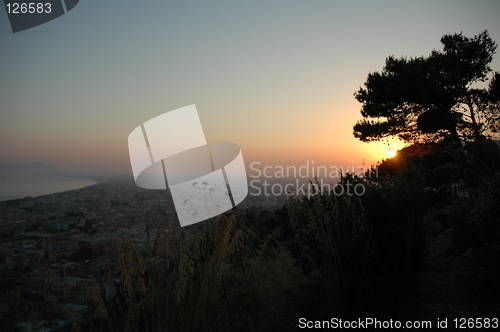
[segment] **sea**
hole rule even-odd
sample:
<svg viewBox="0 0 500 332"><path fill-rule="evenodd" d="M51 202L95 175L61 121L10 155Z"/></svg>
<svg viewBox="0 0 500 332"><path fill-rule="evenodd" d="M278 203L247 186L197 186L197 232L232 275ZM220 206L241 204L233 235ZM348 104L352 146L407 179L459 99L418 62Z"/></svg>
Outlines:
<svg viewBox="0 0 500 332"><path fill-rule="evenodd" d="M80 189L97 183L97 181L87 178L65 176L45 175L4 175L0 177L0 201L3 201L22 198L30 196L33 197L56 193L73 190Z"/></svg>

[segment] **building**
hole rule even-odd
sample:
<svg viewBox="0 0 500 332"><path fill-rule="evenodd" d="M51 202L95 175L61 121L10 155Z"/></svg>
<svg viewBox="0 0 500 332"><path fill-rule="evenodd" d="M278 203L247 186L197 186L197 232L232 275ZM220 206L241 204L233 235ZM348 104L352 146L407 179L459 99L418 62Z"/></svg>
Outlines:
<svg viewBox="0 0 500 332"><path fill-rule="evenodd" d="M6 257L6 261L7 267L12 270L21 270L21 271L34 269L40 262L41 257L38 252L32 251L24 251L26 252L12 254Z"/></svg>

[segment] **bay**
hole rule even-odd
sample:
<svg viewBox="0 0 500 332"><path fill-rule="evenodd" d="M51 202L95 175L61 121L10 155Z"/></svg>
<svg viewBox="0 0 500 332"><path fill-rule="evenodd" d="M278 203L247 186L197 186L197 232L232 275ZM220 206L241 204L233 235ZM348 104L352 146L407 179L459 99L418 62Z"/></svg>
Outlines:
<svg viewBox="0 0 500 332"><path fill-rule="evenodd" d="M73 190L80 189L90 185L96 184L98 182L88 178L87 178L53 175L4 175L0 177L0 201L22 198L29 196L33 197Z"/></svg>

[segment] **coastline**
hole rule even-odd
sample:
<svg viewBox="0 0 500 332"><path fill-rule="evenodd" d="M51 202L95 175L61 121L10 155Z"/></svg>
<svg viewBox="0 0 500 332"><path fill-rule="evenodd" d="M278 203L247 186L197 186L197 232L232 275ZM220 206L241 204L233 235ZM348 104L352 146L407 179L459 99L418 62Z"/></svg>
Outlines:
<svg viewBox="0 0 500 332"><path fill-rule="evenodd" d="M84 177L65 175L63 176L59 175L55 176L51 175L33 176L28 175L26 176L12 176L8 177L4 176L0 179L0 202L2 202L30 197L34 198L49 195L62 193L85 188L105 182L101 180L90 177Z"/></svg>

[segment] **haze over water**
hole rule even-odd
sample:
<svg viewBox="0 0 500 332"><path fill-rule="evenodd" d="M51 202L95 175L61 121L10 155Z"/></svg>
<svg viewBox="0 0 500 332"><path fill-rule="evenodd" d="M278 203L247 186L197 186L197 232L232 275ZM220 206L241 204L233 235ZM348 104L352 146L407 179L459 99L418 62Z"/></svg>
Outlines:
<svg viewBox="0 0 500 332"><path fill-rule="evenodd" d="M29 196L33 197L78 189L95 184L98 182L91 179L65 176L43 175L6 175L0 177L0 201L3 201L22 198Z"/></svg>

